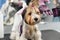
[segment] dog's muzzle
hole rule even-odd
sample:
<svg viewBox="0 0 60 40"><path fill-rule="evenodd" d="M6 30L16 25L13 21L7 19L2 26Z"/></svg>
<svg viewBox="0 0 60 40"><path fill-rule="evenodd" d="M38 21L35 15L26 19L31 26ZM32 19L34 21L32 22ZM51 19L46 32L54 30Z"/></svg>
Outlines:
<svg viewBox="0 0 60 40"><path fill-rule="evenodd" d="M38 21L38 18L34 18L35 21Z"/></svg>
<svg viewBox="0 0 60 40"><path fill-rule="evenodd" d="M30 40L32 39L28 39L26 40Z"/></svg>

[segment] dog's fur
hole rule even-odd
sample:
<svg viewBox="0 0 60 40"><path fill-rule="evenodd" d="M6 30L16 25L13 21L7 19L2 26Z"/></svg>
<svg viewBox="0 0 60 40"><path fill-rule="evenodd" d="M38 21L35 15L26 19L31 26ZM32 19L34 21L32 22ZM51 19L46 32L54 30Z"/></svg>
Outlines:
<svg viewBox="0 0 60 40"><path fill-rule="evenodd" d="M19 26L18 25L19 23L18 24L16 23L17 26L15 26L15 28L16 30L15 31L12 31L12 33L11 33L11 37L10 37L13 40L14 38L15 40L43 40L41 39L41 32L39 31L37 24L41 20L41 14L38 8L35 5L33 8L32 6L29 6L23 10L23 12L22 12L22 17L24 21L23 21L23 32L20 37L20 29L19 29ZM18 21L17 19L16 21ZM21 16L20 16L21 17ZM16 27L17 27L17 28Z"/></svg>

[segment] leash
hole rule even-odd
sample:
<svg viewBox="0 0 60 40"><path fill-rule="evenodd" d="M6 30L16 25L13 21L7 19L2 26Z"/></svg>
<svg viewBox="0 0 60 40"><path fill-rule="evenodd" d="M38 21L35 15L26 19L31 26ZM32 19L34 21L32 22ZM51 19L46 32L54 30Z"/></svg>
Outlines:
<svg viewBox="0 0 60 40"><path fill-rule="evenodd" d="M19 23L19 29L21 30L19 32L20 32L20 37L23 31L23 19L21 23ZM22 23L22 24L21 23ZM20 24L21 24L21 25Z"/></svg>

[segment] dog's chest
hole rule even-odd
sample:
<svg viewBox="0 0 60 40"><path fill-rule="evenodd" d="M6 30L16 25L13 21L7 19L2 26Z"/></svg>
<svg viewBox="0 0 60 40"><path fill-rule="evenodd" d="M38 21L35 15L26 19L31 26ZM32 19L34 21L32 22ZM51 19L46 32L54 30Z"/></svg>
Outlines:
<svg viewBox="0 0 60 40"><path fill-rule="evenodd" d="M37 30L36 29L35 27L26 26L25 29L25 38L27 38L29 40L33 39L35 35Z"/></svg>

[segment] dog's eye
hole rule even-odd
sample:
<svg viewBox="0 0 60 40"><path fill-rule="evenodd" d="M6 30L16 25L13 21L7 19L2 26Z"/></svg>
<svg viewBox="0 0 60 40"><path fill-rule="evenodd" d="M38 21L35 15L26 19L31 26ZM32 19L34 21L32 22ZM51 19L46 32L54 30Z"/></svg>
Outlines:
<svg viewBox="0 0 60 40"><path fill-rule="evenodd" d="M40 14L38 11L37 14Z"/></svg>
<svg viewBox="0 0 60 40"><path fill-rule="evenodd" d="M30 15L31 15L31 13L27 14Z"/></svg>

